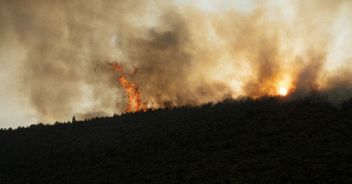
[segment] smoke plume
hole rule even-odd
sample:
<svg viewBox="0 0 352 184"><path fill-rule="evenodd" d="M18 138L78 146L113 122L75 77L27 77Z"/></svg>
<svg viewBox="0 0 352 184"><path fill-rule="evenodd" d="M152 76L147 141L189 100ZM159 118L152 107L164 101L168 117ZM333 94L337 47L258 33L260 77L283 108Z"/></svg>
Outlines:
<svg viewBox="0 0 352 184"><path fill-rule="evenodd" d="M102 115L125 112L128 101L126 95L116 79L119 75L111 66L111 62L117 62L129 72L137 68L137 73L128 76L128 80L137 85L143 104L154 108L221 101L226 98L236 98L242 96L259 97L265 95L279 95L278 90L285 87L293 98L306 96L317 91L323 93L331 101L337 103L351 97L352 51L352 4L350 0L327 1L323 0L303 1L286 0L282 1L224 1L185 1L133 0L129 1L117 0L66 1L62 0L47 1L41 0L22 1L18 0L0 0L1 52L1 68L15 70L15 79L5 88L12 89L21 101L26 112L30 111L41 121L68 120L74 115L84 118L87 114ZM16 66L7 61L8 55L23 55L22 58L13 56Z"/></svg>

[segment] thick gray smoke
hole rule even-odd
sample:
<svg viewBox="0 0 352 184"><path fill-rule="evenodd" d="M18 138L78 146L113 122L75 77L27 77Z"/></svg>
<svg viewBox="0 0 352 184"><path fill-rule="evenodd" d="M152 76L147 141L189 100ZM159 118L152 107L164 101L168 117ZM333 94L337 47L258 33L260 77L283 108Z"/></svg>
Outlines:
<svg viewBox="0 0 352 184"><path fill-rule="evenodd" d="M143 101L150 107L160 107L173 105L196 104L219 101L225 98L245 96L279 95L278 90L283 88L296 97L308 96L312 91L322 91L332 102L340 102L351 97L352 47L352 1L327 1L323 0L307 1L245 1L191 1L151 1L138 0L128 1L116 0L68 1L60 0L54 1L34 0L30 1L12 0L0 0L0 25L2 30L0 34L1 69L13 71L3 74L15 78L5 84L10 94L4 95L1 100L14 95L25 111L42 121L68 120L74 115L84 118L92 116L123 112L126 105L126 96L117 81L117 75L110 66L110 62L118 62L131 72L135 66L139 71L128 79L137 84Z"/></svg>

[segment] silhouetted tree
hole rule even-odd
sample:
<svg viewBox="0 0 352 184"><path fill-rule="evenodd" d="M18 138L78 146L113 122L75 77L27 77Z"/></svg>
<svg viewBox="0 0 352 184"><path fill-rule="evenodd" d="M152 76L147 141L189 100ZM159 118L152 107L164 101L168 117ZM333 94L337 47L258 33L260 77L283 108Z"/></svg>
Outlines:
<svg viewBox="0 0 352 184"><path fill-rule="evenodd" d="M72 118L72 121L70 122L75 123L76 121L76 119L74 115Z"/></svg>

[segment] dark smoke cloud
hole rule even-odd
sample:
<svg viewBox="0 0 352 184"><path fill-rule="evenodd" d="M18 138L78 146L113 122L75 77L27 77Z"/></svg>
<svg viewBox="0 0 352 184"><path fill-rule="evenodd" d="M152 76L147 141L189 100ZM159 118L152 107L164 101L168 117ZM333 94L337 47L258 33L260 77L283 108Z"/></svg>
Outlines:
<svg viewBox="0 0 352 184"><path fill-rule="evenodd" d="M159 107L220 101L230 97L248 96L277 95L277 87L288 87L295 97L305 96L315 91L323 91L333 101L341 101L350 97L351 56L346 52L348 44L344 39L352 35L352 25L345 25L350 20L352 7L349 1L265 1L253 1L250 10L242 11L238 8L202 9L202 3L216 3L209 1L202 1L197 4L183 4L179 2L151 1L136 0L130 1L115 0L99 1L48 1L34 0L30 1L10 0L0 0L1 11L0 24L3 30L0 34L0 40L13 40L19 43L9 49L22 51L25 56L16 69L19 74L18 80L14 81L18 87L19 92L23 95L42 121L68 120L73 115L83 118L89 117L93 114L103 115L123 112L126 104L126 97L116 81L117 75L108 63L118 62L131 72L137 66L138 72L128 78L138 85L143 100L151 107ZM342 54L339 48L346 48Z"/></svg>

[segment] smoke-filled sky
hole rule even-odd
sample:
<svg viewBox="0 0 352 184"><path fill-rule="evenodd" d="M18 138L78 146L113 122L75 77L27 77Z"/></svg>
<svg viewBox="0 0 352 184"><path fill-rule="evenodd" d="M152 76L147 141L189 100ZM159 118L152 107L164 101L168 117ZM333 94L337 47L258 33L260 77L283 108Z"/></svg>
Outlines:
<svg viewBox="0 0 352 184"><path fill-rule="evenodd" d="M137 85L143 102L155 108L173 105L198 104L243 96L258 97L264 95L278 95L282 89L287 90L295 98L308 95L314 91L321 91L331 102L338 103L351 97L352 74L352 0L266 0L197 0L193 1L179 0L170 1L156 0L77 0L73 1L57 0L0 0L0 127L26 126L32 123L70 120L74 114L78 119L123 112L127 104L126 95L117 80L118 75L111 66L112 62L121 64L126 71L134 74L128 76L128 80Z"/></svg>

